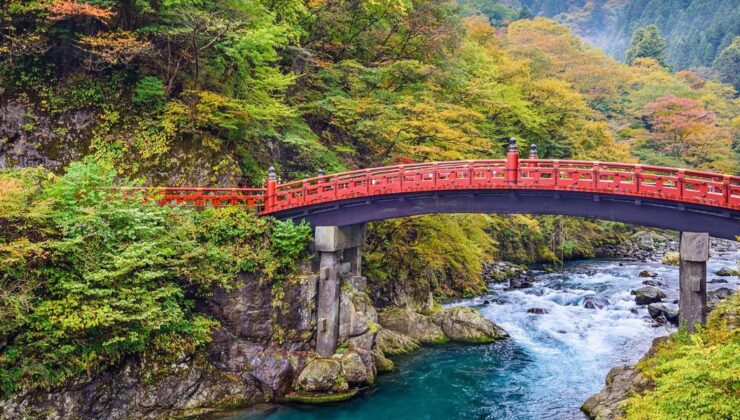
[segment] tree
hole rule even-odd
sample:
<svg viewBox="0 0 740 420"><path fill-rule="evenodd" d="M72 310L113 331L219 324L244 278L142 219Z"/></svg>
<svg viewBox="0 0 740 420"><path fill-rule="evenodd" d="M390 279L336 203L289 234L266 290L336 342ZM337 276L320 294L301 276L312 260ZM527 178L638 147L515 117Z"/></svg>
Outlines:
<svg viewBox="0 0 740 420"><path fill-rule="evenodd" d="M692 142L699 144L708 142L707 135L714 132L715 112L706 110L700 101L677 97L664 97L646 106L646 115L656 138L675 158L682 158L684 153L690 149Z"/></svg>
<svg viewBox="0 0 740 420"><path fill-rule="evenodd" d="M638 28L634 33L626 57L627 63L632 64L635 59L640 58L652 58L659 62L661 65L665 66L666 55L665 57L666 41L656 25L649 25L643 28Z"/></svg>
<svg viewBox="0 0 740 420"><path fill-rule="evenodd" d="M733 86L738 91L740 91L740 36L737 36L729 46L723 50L715 60L712 67L719 73L720 80Z"/></svg>

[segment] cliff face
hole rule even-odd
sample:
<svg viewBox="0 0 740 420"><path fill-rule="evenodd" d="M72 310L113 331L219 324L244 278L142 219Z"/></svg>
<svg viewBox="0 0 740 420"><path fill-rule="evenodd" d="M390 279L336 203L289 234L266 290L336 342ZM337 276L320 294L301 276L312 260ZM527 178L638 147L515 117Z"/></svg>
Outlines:
<svg viewBox="0 0 740 420"><path fill-rule="evenodd" d="M375 341L377 316L364 289L364 284L347 283L343 289L340 319L340 338L346 350L329 360L340 368L332 375L323 374L317 380L344 384L343 390L335 387L308 389L306 366L322 361L314 351L315 341L317 276L306 273L277 288L269 279L243 274L236 278L239 286L231 293L217 288L199 309L219 321L220 326L211 333L211 340L205 348L173 363L166 363L143 356L124 361L87 382L70 384L54 390L20 393L0 403L0 420L28 417L104 419L177 417L205 412L209 410L238 407L278 400L321 398L328 394L351 396L357 392L355 387L372 383L376 373L375 358L371 351ZM285 291L284 295L276 295L275 290Z"/></svg>

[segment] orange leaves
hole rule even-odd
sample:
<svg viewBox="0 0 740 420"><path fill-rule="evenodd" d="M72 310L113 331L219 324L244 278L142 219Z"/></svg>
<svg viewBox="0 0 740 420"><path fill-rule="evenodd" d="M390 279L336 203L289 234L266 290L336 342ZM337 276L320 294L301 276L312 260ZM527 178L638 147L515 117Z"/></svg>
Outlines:
<svg viewBox="0 0 740 420"><path fill-rule="evenodd" d="M50 13L50 19L52 20L59 21L77 17L85 17L95 19L106 23L115 14L112 10L72 0L56 0L49 5L48 10Z"/></svg>
<svg viewBox="0 0 740 420"><path fill-rule="evenodd" d="M79 40L84 50L91 54L90 67L104 67L121 64L128 64L135 58L149 52L153 47L151 42L138 40L132 32L126 31L118 32L102 32L92 36L84 36Z"/></svg>

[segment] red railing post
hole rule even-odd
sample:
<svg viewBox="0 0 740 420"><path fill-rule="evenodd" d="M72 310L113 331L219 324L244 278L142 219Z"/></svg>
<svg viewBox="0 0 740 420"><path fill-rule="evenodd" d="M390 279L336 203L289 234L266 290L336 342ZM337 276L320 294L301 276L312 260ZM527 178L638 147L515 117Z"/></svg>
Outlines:
<svg viewBox="0 0 740 420"><path fill-rule="evenodd" d="M509 140L506 164L505 165L505 182L508 184L517 184L519 167L519 155L515 137Z"/></svg>
<svg viewBox="0 0 740 420"><path fill-rule="evenodd" d="M676 186L678 191L677 191L680 198L683 198L684 194L685 184L685 170L681 169L678 172Z"/></svg>
<svg viewBox="0 0 740 420"><path fill-rule="evenodd" d="M264 202L264 211L267 213L271 211L274 206L275 202L275 196L277 189L277 180L275 168L271 166L268 171L268 179L266 189L266 194Z"/></svg>
<svg viewBox="0 0 740 420"><path fill-rule="evenodd" d="M723 202L725 205L729 205L730 199L731 179L729 175L724 175L723 180Z"/></svg>
<svg viewBox="0 0 740 420"><path fill-rule="evenodd" d="M634 178L635 190L638 194L641 190L642 168L639 164L635 166L634 173Z"/></svg>
<svg viewBox="0 0 740 420"><path fill-rule="evenodd" d="M593 181L593 188L597 189L599 187L600 169L600 164L598 161L594 163L592 175Z"/></svg>

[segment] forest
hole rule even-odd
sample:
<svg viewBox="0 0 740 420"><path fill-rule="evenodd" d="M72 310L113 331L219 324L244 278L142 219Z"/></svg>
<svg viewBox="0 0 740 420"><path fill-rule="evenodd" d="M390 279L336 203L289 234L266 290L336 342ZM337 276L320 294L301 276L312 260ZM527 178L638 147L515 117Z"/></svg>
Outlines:
<svg viewBox="0 0 740 420"><path fill-rule="evenodd" d="M737 57L737 38L740 34L740 12L735 1L731 0L586 0L574 1L510 0L503 2L512 8L519 10L526 9L523 15L541 15L554 18L618 59L625 59L632 36L636 30L655 24L661 33L668 41L666 47L666 63L675 70L694 70L705 75L719 78L738 89L737 68L737 58L733 59L733 68L725 62L731 57Z"/></svg>
<svg viewBox="0 0 740 420"><path fill-rule="evenodd" d="M540 157L635 162L740 174L740 106L736 81L700 69L725 62L737 72L739 11L733 1L529 1L513 2L430 0L2 0L0 7L0 165L0 230L0 396L24 386L51 387L71 378L85 377L132 354L151 352L174 357L202 344L212 323L194 309L200 293L216 284L225 285L235 270L262 271L288 281L308 242L307 227L259 219L233 211L194 212L151 207L108 189L122 185L262 186L272 165L282 180L397 163L503 157L508 138L515 137L523 150L536 143ZM369 281L377 286L403 280L432 290L437 297L468 296L485 290L480 267L491 259L544 264L554 270L566 259L593 256L597 246L624 241L635 229L620 224L559 217L450 215L379 222L370 227L366 261ZM599 7L627 41L637 29L656 23L667 41L665 48L641 50L625 64L581 40L567 26L544 17L579 12L598 20ZM97 229L87 232L78 221L82 218Z"/></svg>

